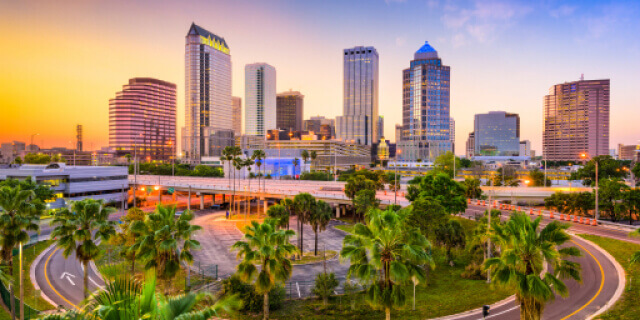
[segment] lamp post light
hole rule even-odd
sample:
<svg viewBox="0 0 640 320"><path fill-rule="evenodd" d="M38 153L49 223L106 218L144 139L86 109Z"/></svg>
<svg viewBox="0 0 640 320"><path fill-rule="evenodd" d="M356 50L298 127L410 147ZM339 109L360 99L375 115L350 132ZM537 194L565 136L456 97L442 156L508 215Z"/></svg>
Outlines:
<svg viewBox="0 0 640 320"><path fill-rule="evenodd" d="M595 163L595 214L596 226L599 219L600 219L599 212L599 186L598 167L599 165L597 160L593 159ZM586 167L586 162L589 157L586 152L585 154L584 152L580 154L580 156L585 161L585 165Z"/></svg>

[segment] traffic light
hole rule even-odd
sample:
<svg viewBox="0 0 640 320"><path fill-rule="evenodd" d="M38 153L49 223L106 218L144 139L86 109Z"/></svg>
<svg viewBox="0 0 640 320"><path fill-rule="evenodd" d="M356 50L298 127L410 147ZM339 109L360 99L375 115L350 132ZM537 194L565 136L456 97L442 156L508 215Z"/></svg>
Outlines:
<svg viewBox="0 0 640 320"><path fill-rule="evenodd" d="M488 305L483 305L482 312L483 310L483 318L487 317L489 314L490 306Z"/></svg>

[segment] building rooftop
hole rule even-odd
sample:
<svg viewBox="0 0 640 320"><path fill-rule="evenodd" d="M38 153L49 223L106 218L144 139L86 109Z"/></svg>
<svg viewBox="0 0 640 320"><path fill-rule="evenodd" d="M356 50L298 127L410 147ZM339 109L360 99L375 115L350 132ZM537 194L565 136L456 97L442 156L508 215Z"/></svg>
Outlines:
<svg viewBox="0 0 640 320"><path fill-rule="evenodd" d="M427 42L429 41L425 41L425 43L419 50L415 52L414 59L418 60L419 59L429 59L438 58L438 56L437 51Z"/></svg>
<svg viewBox="0 0 640 320"><path fill-rule="evenodd" d="M192 24L187 35L187 36L192 35L199 35L208 38L214 39L222 43L226 48L230 48L229 47L224 38L218 36L203 28L199 26L194 23L192 23Z"/></svg>

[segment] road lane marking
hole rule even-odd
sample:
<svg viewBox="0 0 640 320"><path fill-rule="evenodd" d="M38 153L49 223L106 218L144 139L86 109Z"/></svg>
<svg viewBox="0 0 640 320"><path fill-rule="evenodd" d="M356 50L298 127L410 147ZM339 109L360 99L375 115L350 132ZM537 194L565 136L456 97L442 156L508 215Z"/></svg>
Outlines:
<svg viewBox="0 0 640 320"><path fill-rule="evenodd" d="M46 281L49 286L54 292L56 294L60 297L66 302L76 309L80 310L77 306L68 300L57 291L50 281L47 272L48 268L48 264L51 258L59 248L56 248L49 256L45 262L44 271Z"/></svg>
<svg viewBox="0 0 640 320"><path fill-rule="evenodd" d="M74 286L75 286L75 284L72 280L72 278L75 278L75 275L73 275L65 271L66 272L63 272L60 278L60 279L64 279L66 277L69 282Z"/></svg>
<svg viewBox="0 0 640 320"><path fill-rule="evenodd" d="M604 285L605 279L605 274L603 268L601 264L592 253L583 246L573 240L570 241L572 242L580 247L591 256L598 265L599 268L601 273L601 278L602 278L600 286L598 290L594 296L584 305L570 314L560 320L564 320L567 319L576 314L582 310L594 301L596 297L598 297L602 290Z"/></svg>

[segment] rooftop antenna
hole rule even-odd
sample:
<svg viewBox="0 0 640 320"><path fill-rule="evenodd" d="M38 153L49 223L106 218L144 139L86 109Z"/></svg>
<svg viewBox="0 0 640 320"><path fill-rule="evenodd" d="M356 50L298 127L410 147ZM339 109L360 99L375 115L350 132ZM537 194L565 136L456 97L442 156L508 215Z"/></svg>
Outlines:
<svg viewBox="0 0 640 320"><path fill-rule="evenodd" d="M582 73L580 79L580 81L584 81L584 73Z"/></svg>

